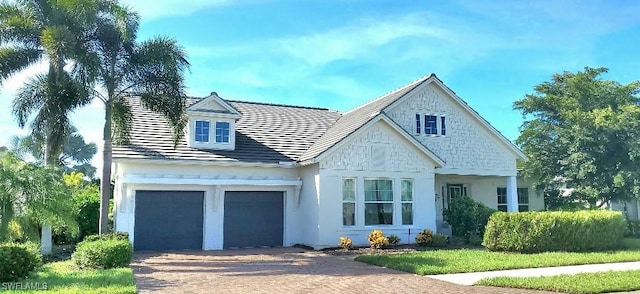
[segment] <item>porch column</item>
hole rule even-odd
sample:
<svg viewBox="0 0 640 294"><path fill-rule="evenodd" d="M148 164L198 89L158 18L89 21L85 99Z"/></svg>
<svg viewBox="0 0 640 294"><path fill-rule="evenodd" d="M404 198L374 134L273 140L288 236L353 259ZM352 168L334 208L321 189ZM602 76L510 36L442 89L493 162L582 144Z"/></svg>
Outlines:
<svg viewBox="0 0 640 294"><path fill-rule="evenodd" d="M507 186L506 184L507 192L507 211L510 212L518 212L518 206L517 185L517 181L516 176L511 176L507 178Z"/></svg>

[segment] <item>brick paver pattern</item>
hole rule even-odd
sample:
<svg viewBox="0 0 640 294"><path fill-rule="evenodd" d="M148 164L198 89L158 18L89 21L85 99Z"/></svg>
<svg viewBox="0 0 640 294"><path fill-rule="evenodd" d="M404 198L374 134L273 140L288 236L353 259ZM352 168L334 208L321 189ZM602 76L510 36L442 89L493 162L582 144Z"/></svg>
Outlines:
<svg viewBox="0 0 640 294"><path fill-rule="evenodd" d="M296 248L262 248L215 251L157 253L138 253L132 266L139 293L462 293L543 293L533 291L513 289L457 285L412 274L374 266L354 261L354 256L337 256Z"/></svg>

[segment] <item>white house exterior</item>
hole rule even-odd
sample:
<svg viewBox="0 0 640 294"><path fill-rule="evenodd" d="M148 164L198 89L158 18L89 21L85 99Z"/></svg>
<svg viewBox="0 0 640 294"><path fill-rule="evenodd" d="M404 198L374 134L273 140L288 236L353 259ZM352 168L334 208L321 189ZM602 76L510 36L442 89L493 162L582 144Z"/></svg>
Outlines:
<svg viewBox="0 0 640 294"><path fill-rule="evenodd" d="M522 152L490 125L433 74L415 81L353 110L343 113L322 109L224 100L214 93L208 98L187 100L189 121L184 140L174 147L170 130L164 119L144 109L136 98L129 100L135 112L130 145L114 147L115 212L115 230L128 232L136 250L218 249L239 247L308 245L318 249L336 246L340 236L348 236L358 245L365 245L368 233L375 228L400 236L403 243L412 243L416 234L425 228L447 233L450 229L441 215L452 197L467 195L492 208L511 211L544 209L543 198L517 179L516 161L525 159Z"/></svg>

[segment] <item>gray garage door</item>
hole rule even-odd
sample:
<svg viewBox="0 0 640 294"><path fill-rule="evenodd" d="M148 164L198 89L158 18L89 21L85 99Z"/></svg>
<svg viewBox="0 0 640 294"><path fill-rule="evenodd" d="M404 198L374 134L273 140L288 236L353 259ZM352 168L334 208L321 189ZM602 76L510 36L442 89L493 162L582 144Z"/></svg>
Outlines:
<svg viewBox="0 0 640 294"><path fill-rule="evenodd" d="M245 247L276 246L283 246L283 215L284 213L283 192L230 192L225 192L224 209L224 248Z"/></svg>
<svg viewBox="0 0 640 294"><path fill-rule="evenodd" d="M167 250L202 249L203 235L203 206L204 192L200 191L142 191L138 190L135 197L136 201L135 209L134 250Z"/></svg>

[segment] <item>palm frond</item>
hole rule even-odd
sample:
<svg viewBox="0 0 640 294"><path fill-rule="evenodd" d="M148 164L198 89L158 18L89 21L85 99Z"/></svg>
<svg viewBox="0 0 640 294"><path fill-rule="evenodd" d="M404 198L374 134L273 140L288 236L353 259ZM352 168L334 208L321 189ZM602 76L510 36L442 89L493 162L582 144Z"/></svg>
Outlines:
<svg viewBox="0 0 640 294"><path fill-rule="evenodd" d="M40 32L40 29L31 10L19 5L16 3L0 3L0 44L16 43L33 48L37 47L39 43L38 37Z"/></svg>
<svg viewBox="0 0 640 294"><path fill-rule="evenodd" d="M15 47L7 47L3 48L0 48L0 81L8 78L14 74L21 71L42 58L43 51L39 49Z"/></svg>
<svg viewBox="0 0 640 294"><path fill-rule="evenodd" d="M37 111L47 102L48 96L48 82L46 74L39 74L29 79L21 88L20 86L13 101L12 112L18 123L21 128L25 126L30 116Z"/></svg>
<svg viewBox="0 0 640 294"><path fill-rule="evenodd" d="M127 102L125 98L118 98L113 101L112 115L113 125L113 132L116 144L124 145L128 144L130 136L132 121L133 123L133 115L131 110L131 106Z"/></svg>

